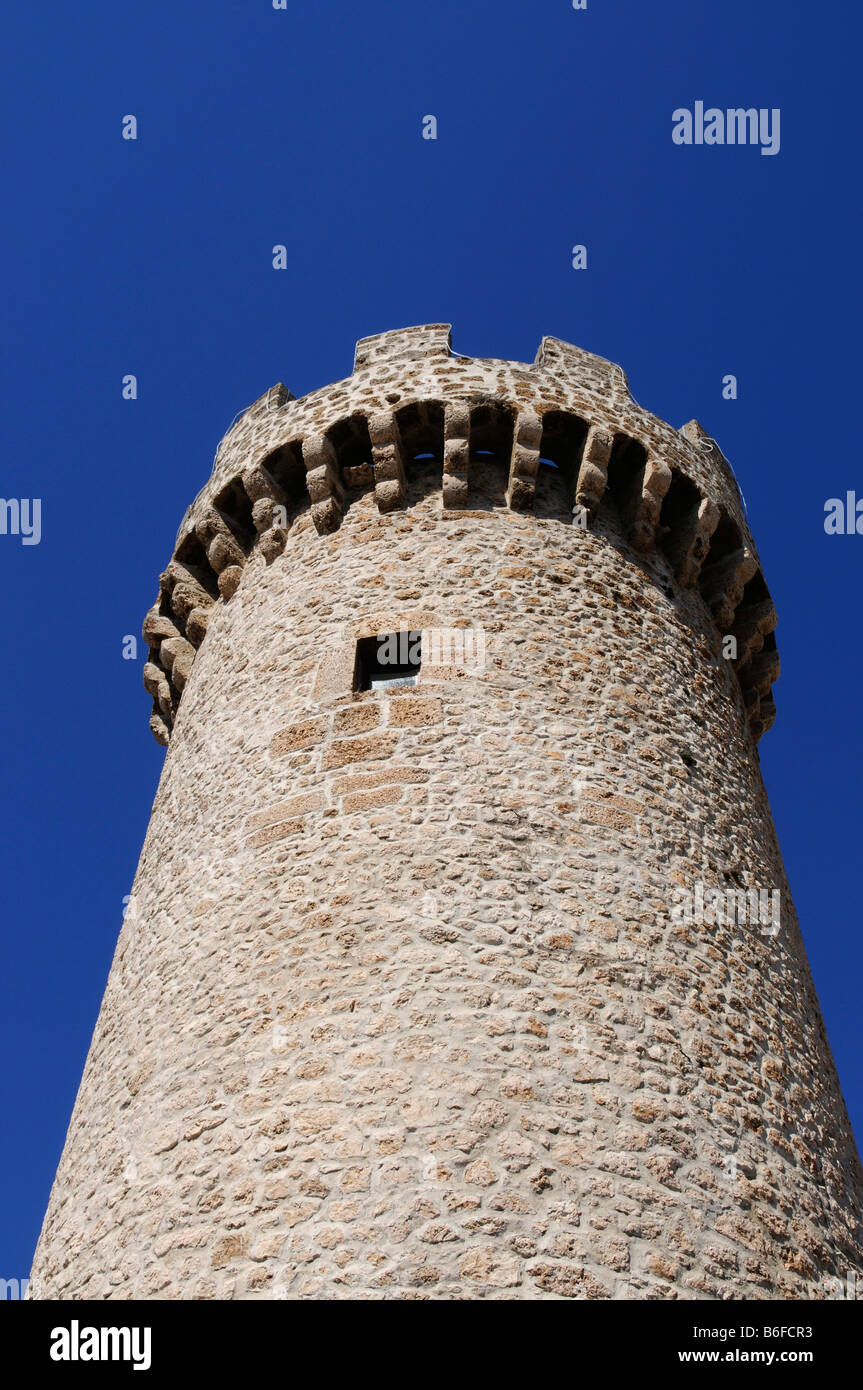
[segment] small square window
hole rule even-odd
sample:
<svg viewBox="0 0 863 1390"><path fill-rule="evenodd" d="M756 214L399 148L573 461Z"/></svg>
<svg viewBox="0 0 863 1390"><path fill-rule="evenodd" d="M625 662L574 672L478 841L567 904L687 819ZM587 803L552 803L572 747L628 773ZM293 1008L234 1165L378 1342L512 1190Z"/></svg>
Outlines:
<svg viewBox="0 0 863 1390"><path fill-rule="evenodd" d="M421 665L422 632L417 629L376 635L358 640L354 686L356 690L374 690L400 686L413 686L417 684Z"/></svg>

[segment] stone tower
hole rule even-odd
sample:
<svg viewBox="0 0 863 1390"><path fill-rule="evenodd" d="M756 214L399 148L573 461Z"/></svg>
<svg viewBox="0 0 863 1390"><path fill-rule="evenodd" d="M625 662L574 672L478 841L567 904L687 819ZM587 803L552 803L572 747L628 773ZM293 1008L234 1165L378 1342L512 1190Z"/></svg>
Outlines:
<svg viewBox="0 0 863 1390"><path fill-rule="evenodd" d="M170 748L34 1264L35 1287L44 1298L819 1299L860 1267L863 1179L777 847L755 744L774 719L775 614L730 466L695 421L676 431L634 404L619 366L548 337L532 364L452 356L447 326L430 324L360 341L351 378L297 400L279 384L248 409L222 441L210 479L187 513L145 627L153 732Z"/></svg>

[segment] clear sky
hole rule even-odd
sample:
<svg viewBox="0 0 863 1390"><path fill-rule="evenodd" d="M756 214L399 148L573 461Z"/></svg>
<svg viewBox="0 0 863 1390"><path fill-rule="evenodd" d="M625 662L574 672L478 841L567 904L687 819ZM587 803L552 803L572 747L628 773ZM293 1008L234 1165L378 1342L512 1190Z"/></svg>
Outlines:
<svg viewBox="0 0 863 1390"><path fill-rule="evenodd" d="M122 659L123 636L139 633L184 510L207 478L216 446L235 414L281 379L297 396L350 374L356 338L409 324L450 321L459 354L532 360L542 334L556 335L623 364L636 400L676 426L696 416L734 464L779 617L778 723L761 744L763 769L832 1046L857 1134L863 1134L863 1071L859 1051L863 948L860 933L860 582L863 536L826 536L823 503L863 484L853 411L859 395L859 15L837 0L593 0L576 12L570 0L289 0L150 0L145 4L46 1L5 7L0 30L3 179L2 496L42 500L41 542L0 534L4 616L2 906L3 910L0 1278L27 1275L164 758L150 734L141 660ZM672 111L705 106L781 109L781 149L673 144ZM138 376L138 400L121 399L124 374ZM121 139L122 117L137 116L138 140ZM724 375L738 376L738 399L722 400ZM573 245L587 246L587 269L571 268ZM272 269L274 244L287 246L287 270ZM437 116L438 140L422 139L424 116Z"/></svg>

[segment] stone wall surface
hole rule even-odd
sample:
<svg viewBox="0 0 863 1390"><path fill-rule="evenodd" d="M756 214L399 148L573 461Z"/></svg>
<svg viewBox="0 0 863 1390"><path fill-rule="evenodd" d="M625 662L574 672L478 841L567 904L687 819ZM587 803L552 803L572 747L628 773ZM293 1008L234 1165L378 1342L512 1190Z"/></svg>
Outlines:
<svg viewBox="0 0 863 1390"><path fill-rule="evenodd" d="M776 666L772 611L730 471L719 455L638 411L613 365L547 338L539 367L455 359L462 395L445 393L447 329L434 325L359 343L354 378L303 400L252 412L231 431L211 481L188 516L149 628L152 692L171 744L33 1268L41 1296L59 1298L818 1299L831 1279L862 1271L863 1178L794 914L758 764L756 743ZM294 496L276 544L265 545L270 518L251 535L213 503L240 470L248 480L287 438L266 421L291 412L308 471L329 480ZM355 691L352 680L356 641L375 632L424 631L423 668L416 688ZM694 886L779 890L782 925L687 922L675 907ZM540 462L540 427L525 416L544 392L546 409L579 409L590 431L556 469ZM482 632L483 664L428 661L430 632L468 627ZM447 415L387 424L378 408L412 395L419 375L423 399L447 402ZM463 393L471 372L486 398L516 401L505 455L481 402ZM647 450L604 476L598 432L633 435ZM648 501L655 476L669 488L672 464L699 490L668 511ZM326 430L366 409L372 457L361 460L362 438ZM251 507L285 495L258 474L246 490ZM744 645L736 664L723 656L723 637L734 629ZM692 539L710 506L718 518L701 548ZM216 556L209 575L184 536ZM578 495L591 515L587 529L572 522ZM468 488L449 507L447 476ZM710 535L724 539L711 568Z"/></svg>

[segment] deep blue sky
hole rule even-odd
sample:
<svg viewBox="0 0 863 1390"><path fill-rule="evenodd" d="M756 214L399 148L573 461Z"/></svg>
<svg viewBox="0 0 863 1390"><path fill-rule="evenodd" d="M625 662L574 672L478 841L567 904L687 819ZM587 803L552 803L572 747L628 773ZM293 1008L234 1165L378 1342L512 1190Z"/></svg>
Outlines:
<svg viewBox="0 0 863 1390"><path fill-rule="evenodd" d="M863 1135L863 1067L859 1058L861 746L859 716L862 537L826 537L823 501L863 485L854 406L859 395L859 18L837 0L594 0L580 13L566 0L292 0L278 13L268 0L150 0L145 4L43 2L6 8L0 26L4 214L0 227L4 289L0 493L44 500L41 544L0 535L4 613L2 906L3 910L0 1278L27 1275L164 757L149 733L141 663L121 659L122 636L138 633L185 508L207 477L217 443L235 414L279 379L298 395L349 374L356 338L413 323L451 321L458 353L532 360L542 334L557 335L622 363L637 401L677 426L697 416L735 466L780 619L779 720L761 744L764 773L832 1045L858 1136ZM782 108L781 153L767 158L755 148L680 148L671 143L671 111L703 99L708 105ZM121 400L121 376L138 375L139 401ZM739 400L721 400L723 374L739 376ZM588 245L588 270L570 268L572 244ZM289 270L271 269L273 244L288 245ZM139 118L138 142L120 139L126 113ZM420 139L425 114L439 118L438 141Z"/></svg>

